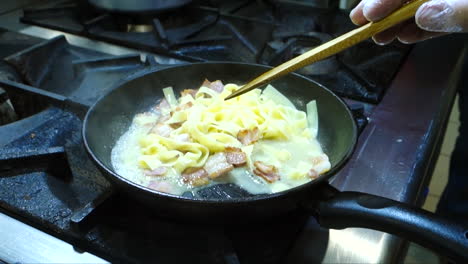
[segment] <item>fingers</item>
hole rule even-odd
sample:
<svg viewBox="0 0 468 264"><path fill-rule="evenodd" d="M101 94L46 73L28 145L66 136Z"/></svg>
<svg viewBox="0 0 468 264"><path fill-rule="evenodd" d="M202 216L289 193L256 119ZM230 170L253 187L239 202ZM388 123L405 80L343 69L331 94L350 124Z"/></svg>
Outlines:
<svg viewBox="0 0 468 264"><path fill-rule="evenodd" d="M373 38L374 42L379 45L385 45L390 43L396 38L401 42L405 44L410 44L425 40L446 34L442 32L432 32L426 31L420 28L415 24L414 20L410 20L402 23L387 30L377 34Z"/></svg>
<svg viewBox="0 0 468 264"><path fill-rule="evenodd" d="M400 30L401 25L399 24L375 35L372 38L376 44L381 45L385 45L390 43L396 38L397 34Z"/></svg>
<svg viewBox="0 0 468 264"><path fill-rule="evenodd" d="M434 32L426 31L420 28L416 25L414 21L409 21L402 25L397 37L399 41L406 44L410 44L425 40L446 34L447 33L441 32Z"/></svg>
<svg viewBox="0 0 468 264"><path fill-rule="evenodd" d="M462 28L462 32L468 32L468 1L464 0L447 0L448 4L453 7L454 11L455 9L455 21L456 19L458 26L459 24Z"/></svg>
<svg viewBox="0 0 468 264"><path fill-rule="evenodd" d="M460 32L468 30L468 22L465 17L468 15L468 1L464 0L432 0L422 5L417 11L415 16L417 25L421 28L428 31L441 32Z"/></svg>
<svg viewBox="0 0 468 264"><path fill-rule="evenodd" d="M369 0L364 4L363 9L363 14L366 19L370 21L377 21L385 17L398 8L403 4L402 0Z"/></svg>
<svg viewBox="0 0 468 264"><path fill-rule="evenodd" d="M350 18L353 23L357 25L361 25L365 24L370 21L373 21L374 18L378 18L383 17L390 13L401 5L401 0L362 0L350 13ZM373 37L374 42L380 45L384 45L390 43L395 39L399 29L400 25L391 28L374 36ZM383 7L384 11L374 10L380 8L378 6ZM370 14L366 14L363 12L370 12Z"/></svg>
<svg viewBox="0 0 468 264"><path fill-rule="evenodd" d="M362 25L370 21L375 21L379 20L383 18L401 6L403 0L362 0L350 13L350 18L354 24L358 25Z"/></svg>
<svg viewBox="0 0 468 264"><path fill-rule="evenodd" d="M362 25L367 23L369 21L364 17L363 12L363 7L365 3L366 0L362 0L350 13L350 18L352 22L356 25Z"/></svg>
<svg viewBox="0 0 468 264"><path fill-rule="evenodd" d="M373 40L380 45L384 45L390 43L396 38L403 43L413 43L446 34L446 32L468 32L468 0L431 0L420 7L416 13L414 20L407 21L400 25L393 27L373 36ZM365 24L369 21L377 21L385 17L402 5L405 0L363 0L350 12L350 17L354 24L359 25Z"/></svg>

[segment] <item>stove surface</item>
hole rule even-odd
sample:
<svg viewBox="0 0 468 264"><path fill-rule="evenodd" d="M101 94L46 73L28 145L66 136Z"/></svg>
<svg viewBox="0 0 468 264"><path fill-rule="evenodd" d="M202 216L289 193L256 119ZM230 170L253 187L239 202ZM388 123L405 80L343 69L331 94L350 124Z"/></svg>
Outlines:
<svg viewBox="0 0 468 264"><path fill-rule="evenodd" d="M21 22L54 29L133 48L166 55L188 61L233 61L264 64L275 66L354 28L346 13L335 8L322 9L280 1L196 1L182 8L162 13L124 14L96 10L84 1L59 1L38 7L25 9ZM408 46L394 44L386 46L378 46L369 40L337 55L297 71L310 77L343 96L350 98L373 103L380 101L396 71L409 50Z"/></svg>

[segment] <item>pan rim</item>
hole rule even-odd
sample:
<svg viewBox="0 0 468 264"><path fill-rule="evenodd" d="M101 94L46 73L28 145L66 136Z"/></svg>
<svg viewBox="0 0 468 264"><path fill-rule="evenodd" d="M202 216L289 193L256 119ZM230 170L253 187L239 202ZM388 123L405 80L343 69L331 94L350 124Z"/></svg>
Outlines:
<svg viewBox="0 0 468 264"><path fill-rule="evenodd" d="M238 62L212 61L208 62L185 63L167 66L162 68L152 67L145 69L130 75L113 85L111 89L94 102L92 106L88 109L83 122L82 133L83 141L85 148L88 153L101 169L104 169L112 178L112 180L118 180L120 184L124 184L133 189L140 191L144 191L156 198L174 199L174 200L194 203L215 204L223 205L228 204L234 204L255 202L279 198L292 193L304 192L317 186L330 178L338 172L347 162L351 157L356 147L358 136L358 131L357 126L350 109L343 99L342 99L331 90L319 83L307 77L297 73L288 73L296 78L304 79L325 90L343 105L348 116L352 122L352 141L349 148L344 155L342 159L337 162L329 171L321 175L316 179L300 185L277 193L252 195L248 197L227 199L211 199L192 197L186 197L157 191L134 182L118 174L112 169L107 167L94 153L88 143L86 133L88 125L88 121L90 116L101 101L111 93L123 86L124 84L149 74L154 74L154 73L181 67L189 67L199 65L219 64L244 65L260 67L266 70L274 68L266 65Z"/></svg>

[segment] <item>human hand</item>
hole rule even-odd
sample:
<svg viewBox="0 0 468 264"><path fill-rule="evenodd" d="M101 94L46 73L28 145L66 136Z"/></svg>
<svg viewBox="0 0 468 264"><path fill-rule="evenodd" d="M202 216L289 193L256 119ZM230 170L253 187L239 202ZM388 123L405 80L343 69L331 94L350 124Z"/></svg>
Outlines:
<svg viewBox="0 0 468 264"><path fill-rule="evenodd" d="M400 42L409 44L445 34L453 32L468 32L468 0L430 0L419 7L414 18L400 24L375 35L373 39L377 44L384 45L390 43L397 37ZM358 25L362 25L370 21L377 21L385 17L403 4L404 0L363 0L350 12L350 17L354 24Z"/></svg>

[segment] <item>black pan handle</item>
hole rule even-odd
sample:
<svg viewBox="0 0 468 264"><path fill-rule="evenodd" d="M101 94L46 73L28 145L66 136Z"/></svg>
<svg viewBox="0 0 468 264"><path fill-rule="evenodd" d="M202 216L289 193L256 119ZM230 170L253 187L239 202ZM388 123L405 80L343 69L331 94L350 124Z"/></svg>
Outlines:
<svg viewBox="0 0 468 264"><path fill-rule="evenodd" d="M313 207L309 203L308 209L313 212L321 226L334 229L343 229L349 227L360 227L373 229L397 235L417 243L433 250L438 253L461 263L468 263L468 223L463 224L455 222L454 219L447 219L430 212L399 202L389 199L373 195L356 192L340 192L329 185L324 187L322 198Z"/></svg>

